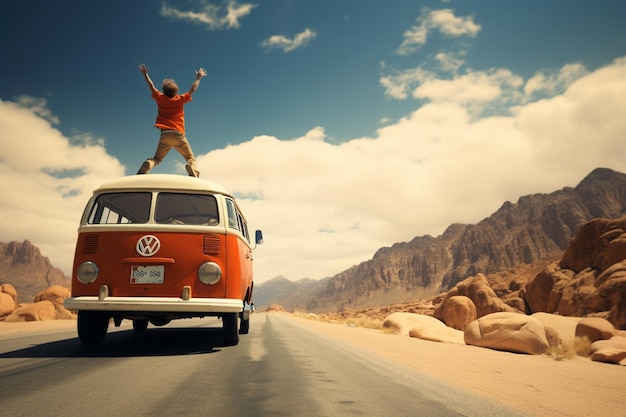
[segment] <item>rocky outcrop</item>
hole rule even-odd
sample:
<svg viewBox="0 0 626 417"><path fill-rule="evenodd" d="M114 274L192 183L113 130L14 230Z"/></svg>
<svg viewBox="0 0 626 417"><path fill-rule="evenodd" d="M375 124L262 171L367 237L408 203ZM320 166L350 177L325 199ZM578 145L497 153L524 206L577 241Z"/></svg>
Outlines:
<svg viewBox="0 0 626 417"><path fill-rule="evenodd" d="M60 286L53 286L41 292L35 296L33 303L23 303L18 305L14 301L12 309L3 309L2 305L9 305L9 303L5 304L5 298L10 295L13 300L17 300L17 295L14 289L9 284L5 284L0 287L0 291L7 290L7 292L0 292L0 320L8 322L19 322L49 320L72 319L76 319L77 316L63 307L63 301L70 296L70 289Z"/></svg>
<svg viewBox="0 0 626 417"><path fill-rule="evenodd" d="M503 302L491 287L486 278L483 274L479 274L474 277L470 277L459 283L447 293L443 301L434 311L434 316L444 322L447 326L462 330L466 330L467 326L476 319L492 313L501 312L515 312L516 310Z"/></svg>
<svg viewBox="0 0 626 417"><path fill-rule="evenodd" d="M560 262L551 264L526 285L520 293L527 306L528 313L541 312L555 313L568 316L577 316L581 317L593 314L607 318L617 329L626 329L626 216L616 219L596 219L582 226L563 256Z"/></svg>
<svg viewBox="0 0 626 417"><path fill-rule="evenodd" d="M62 271L51 264L48 258L43 256L38 248L26 239L23 243L16 242L4 243L0 243L0 283L11 284L16 290L19 297L18 302L31 302L37 293L54 285L60 285L66 287L70 287L70 279L64 275Z"/></svg>

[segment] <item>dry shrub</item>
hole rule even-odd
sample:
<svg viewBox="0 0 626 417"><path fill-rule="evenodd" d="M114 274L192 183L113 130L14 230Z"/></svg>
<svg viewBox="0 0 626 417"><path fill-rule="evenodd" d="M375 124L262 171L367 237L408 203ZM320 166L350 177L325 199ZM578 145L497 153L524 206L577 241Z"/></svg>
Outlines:
<svg viewBox="0 0 626 417"><path fill-rule="evenodd" d="M565 344L567 345L560 344L556 347L552 347L545 353L551 357L557 361L572 359L577 356L581 356L586 357L590 356L591 343L587 337L583 336L584 337L576 337L573 344Z"/></svg>

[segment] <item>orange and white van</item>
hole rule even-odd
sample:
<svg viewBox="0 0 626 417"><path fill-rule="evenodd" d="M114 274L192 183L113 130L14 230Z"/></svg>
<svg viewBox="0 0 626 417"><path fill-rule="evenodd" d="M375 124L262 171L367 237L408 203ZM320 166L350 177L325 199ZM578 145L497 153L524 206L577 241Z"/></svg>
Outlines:
<svg viewBox="0 0 626 417"><path fill-rule="evenodd" d="M164 325L175 319L214 316L222 317L225 345L237 345L240 334L248 333L250 313L254 310L252 302L253 278L252 249L262 242L262 233L257 229L254 244L250 240L247 223L234 197L221 186L205 179L176 175L150 174L124 177L105 184L95 190L85 209L80 222L72 272L71 297L64 301L65 308L78 312L77 328L79 339L85 344L99 344L105 338L111 318L118 327L124 319L132 320L135 331L146 331L149 322L157 326Z"/></svg>

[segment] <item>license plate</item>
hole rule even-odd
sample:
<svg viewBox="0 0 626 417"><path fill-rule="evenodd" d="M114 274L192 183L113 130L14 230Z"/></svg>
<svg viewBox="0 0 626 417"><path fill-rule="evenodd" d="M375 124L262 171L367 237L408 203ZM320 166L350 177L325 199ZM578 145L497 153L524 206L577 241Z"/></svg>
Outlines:
<svg viewBox="0 0 626 417"><path fill-rule="evenodd" d="M164 265L151 265L149 266L131 266L130 284L162 284L164 281Z"/></svg>

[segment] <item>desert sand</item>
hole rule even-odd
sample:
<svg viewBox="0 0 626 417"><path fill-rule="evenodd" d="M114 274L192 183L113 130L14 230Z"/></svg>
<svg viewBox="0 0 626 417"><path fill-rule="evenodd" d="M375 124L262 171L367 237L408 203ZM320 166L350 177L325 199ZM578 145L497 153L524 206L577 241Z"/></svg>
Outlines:
<svg viewBox="0 0 626 417"><path fill-rule="evenodd" d="M290 316L303 326L336 338L361 349L408 367L417 369L444 382L464 389L484 397L490 398L533 416L604 416L611 417L626 416L626 367L617 365L594 362L587 358L579 357L572 359L557 360L545 355L532 355L518 354L459 344L432 342L395 334L387 334L379 330L328 323ZM0 338L17 337L44 330L62 331L74 329L76 324L75 320L56 320L21 323L0 322ZM257 313L262 314L289 314L285 313Z"/></svg>

